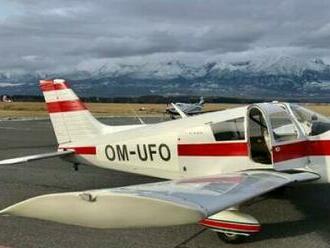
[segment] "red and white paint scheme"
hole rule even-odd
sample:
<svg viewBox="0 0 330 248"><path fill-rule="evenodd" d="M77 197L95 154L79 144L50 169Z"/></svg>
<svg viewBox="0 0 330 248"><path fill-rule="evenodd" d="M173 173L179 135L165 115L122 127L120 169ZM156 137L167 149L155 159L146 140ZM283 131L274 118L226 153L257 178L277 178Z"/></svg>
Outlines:
<svg viewBox="0 0 330 248"><path fill-rule="evenodd" d="M253 104L241 107L189 117L182 114L182 118L155 124L108 126L95 119L73 91L64 79L40 80L40 87L44 95L50 117L59 146L58 151L54 152L0 161L0 164L14 164L57 156L75 164L75 169L80 163L88 165L168 179L164 182L109 189L67 193L51 194L32 198L4 209L0 213L4 215L16 215L96 228L115 228L161 226L198 223L223 235L224 240L232 242L260 231L262 227L255 218L239 211L246 202L277 188L296 182L313 181L324 183L330 182L330 123L329 119L300 106L293 104L276 102Z"/></svg>

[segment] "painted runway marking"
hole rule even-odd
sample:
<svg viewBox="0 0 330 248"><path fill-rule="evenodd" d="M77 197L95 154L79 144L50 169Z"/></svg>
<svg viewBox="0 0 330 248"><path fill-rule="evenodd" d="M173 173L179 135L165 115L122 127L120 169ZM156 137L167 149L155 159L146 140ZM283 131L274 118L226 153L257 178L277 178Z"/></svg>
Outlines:
<svg viewBox="0 0 330 248"><path fill-rule="evenodd" d="M16 130L29 131L40 131L38 130L34 130L25 128L21 128L9 127L0 127L0 129L12 130Z"/></svg>

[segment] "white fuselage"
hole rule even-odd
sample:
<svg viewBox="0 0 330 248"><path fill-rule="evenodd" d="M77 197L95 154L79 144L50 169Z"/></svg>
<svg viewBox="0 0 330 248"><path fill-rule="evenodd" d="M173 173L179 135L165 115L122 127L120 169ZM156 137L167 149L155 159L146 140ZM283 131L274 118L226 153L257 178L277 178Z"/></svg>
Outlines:
<svg viewBox="0 0 330 248"><path fill-rule="evenodd" d="M215 143L209 123L212 122L217 122L228 119L228 114L233 118L241 116L247 111L247 106L235 109L205 114L197 116L154 124L129 127L122 131L106 133L95 140L80 141L76 144L72 143L69 147L75 147L96 146L96 154L81 154L78 159L82 162L95 165L100 167L164 178L174 179L188 176L207 175L245 169L249 158L245 156L225 157L220 158L212 156L181 156L178 152L179 147L186 144L200 144L205 145ZM245 143L248 141L244 140L240 143ZM255 167L251 162L251 168ZM231 166L236 163L238 166Z"/></svg>
<svg viewBox="0 0 330 248"><path fill-rule="evenodd" d="M70 146L60 146L60 148L77 148L92 147L96 151L90 153L78 152L76 159L81 163L91 164L99 167L169 179L219 174L252 169L266 169L287 170L307 166L312 167L320 171L328 177L329 156L314 156L310 159L305 152L296 157L290 155L291 150L287 151L289 157L276 162L274 158L272 163L261 163L252 159L249 138L249 125L246 117L251 107L247 106L216 112L203 114L197 116L148 125L143 125L112 127L108 130L105 125L102 135L93 139L81 140L77 143L70 143ZM240 117L244 117L245 138L240 140L216 141L210 124L217 123ZM301 133L297 139L289 142L272 143L273 148L283 147L283 152L287 146L300 146L309 139ZM322 135L324 140L330 140L329 133ZM274 131L285 133L286 126ZM270 153L274 156L275 151L270 147ZM310 139L320 139L321 135Z"/></svg>

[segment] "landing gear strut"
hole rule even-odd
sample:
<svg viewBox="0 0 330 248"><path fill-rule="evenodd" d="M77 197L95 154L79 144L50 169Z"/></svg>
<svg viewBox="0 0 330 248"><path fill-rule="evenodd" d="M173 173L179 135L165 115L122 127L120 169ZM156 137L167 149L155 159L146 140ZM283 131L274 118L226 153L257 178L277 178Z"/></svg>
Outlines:
<svg viewBox="0 0 330 248"><path fill-rule="evenodd" d="M74 163L73 166L74 170L77 171L79 170L79 163Z"/></svg>

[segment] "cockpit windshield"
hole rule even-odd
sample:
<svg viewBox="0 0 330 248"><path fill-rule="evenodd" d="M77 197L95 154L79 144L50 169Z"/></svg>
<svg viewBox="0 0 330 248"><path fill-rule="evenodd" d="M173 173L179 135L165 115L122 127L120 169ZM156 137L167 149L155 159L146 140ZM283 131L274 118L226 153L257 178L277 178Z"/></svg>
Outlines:
<svg viewBox="0 0 330 248"><path fill-rule="evenodd" d="M326 132L330 130L330 119L322 115L317 113L298 105L294 104L290 104L290 107L294 115L303 128L306 134L307 135L312 136L319 135Z"/></svg>

